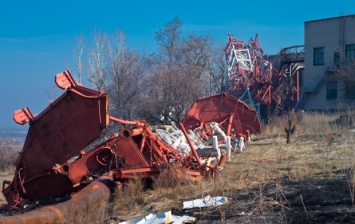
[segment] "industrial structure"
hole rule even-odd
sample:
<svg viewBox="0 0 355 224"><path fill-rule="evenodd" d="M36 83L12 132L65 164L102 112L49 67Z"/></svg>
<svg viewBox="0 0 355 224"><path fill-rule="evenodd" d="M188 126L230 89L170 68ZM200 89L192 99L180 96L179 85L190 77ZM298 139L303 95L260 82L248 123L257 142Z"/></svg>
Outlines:
<svg viewBox="0 0 355 224"><path fill-rule="evenodd" d="M15 163L16 169L12 180L4 180L2 192L10 207L17 209L29 204L41 204L56 200L67 200L71 194L81 190L97 179L106 176L113 180L118 187L122 186L131 179L138 178L153 178L157 176L165 169L176 173L178 177L196 181L206 178L214 178L222 168L226 157L231 155L231 139L236 140L238 134L243 134L260 131L260 124L258 120L256 111L234 97L224 94L212 98L208 101L214 105L204 104L202 99L199 105L210 106L208 114L199 113L199 107L193 107L195 112L190 116L192 120L186 120L187 131L184 124L180 122L180 128L170 132L162 130L152 130L149 124L145 121L140 120L128 121L110 116L108 111L109 105L109 95L102 91L96 91L77 84L68 70L55 76L57 86L66 91L38 115L33 115L27 107L14 112L14 121L21 125L29 123L29 130L22 150ZM196 122L193 115L197 116L198 120L206 123L198 125L201 132L214 134L209 136L196 135L191 129ZM225 136L225 149L223 153L218 145L220 141L215 134ZM114 131L107 129L115 124L118 129ZM212 106L218 104L218 109ZM212 148L209 139L213 144Z"/></svg>
<svg viewBox="0 0 355 224"><path fill-rule="evenodd" d="M313 110L340 110L354 108L355 90L345 78L343 72L345 67L352 63L355 58L355 15L342 15L338 17L309 21L304 22L305 38L305 64L304 75L301 84L301 89L302 93L296 109Z"/></svg>
<svg viewBox="0 0 355 224"><path fill-rule="evenodd" d="M305 34L305 45L293 46L281 49L278 55L269 56L265 54L259 44L258 34L247 43L228 34L227 48L225 48L226 60L228 68L227 73L228 91L257 109L262 118L274 114L278 114L292 110L309 110L328 111L355 108L355 93L354 82L349 82L350 73L354 70L355 48L355 15L342 15L338 17L310 21L306 21L304 26Z"/></svg>
<svg viewBox="0 0 355 224"><path fill-rule="evenodd" d="M249 43L238 39L228 33L228 42L225 51L227 66L227 73L226 80L228 84L228 91L240 99L246 102L257 109L259 115L264 118L269 116L274 113L278 114L294 109L300 98L300 89L301 85L300 80L304 66L304 47L301 45L284 48L275 56L269 56L265 54L259 44L258 35L250 39Z"/></svg>

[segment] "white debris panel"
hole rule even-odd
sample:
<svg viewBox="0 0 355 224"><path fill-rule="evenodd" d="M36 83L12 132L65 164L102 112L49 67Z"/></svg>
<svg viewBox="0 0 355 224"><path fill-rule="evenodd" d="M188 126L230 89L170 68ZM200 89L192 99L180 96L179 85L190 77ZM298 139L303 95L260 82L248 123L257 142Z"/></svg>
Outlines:
<svg viewBox="0 0 355 224"><path fill-rule="evenodd" d="M166 223L181 224L194 223L196 220L196 218L189 216L183 215L185 216L180 216L172 215L170 210L169 212L164 212L156 214L150 214L146 216L123 222L119 223L122 224L168 224Z"/></svg>
<svg viewBox="0 0 355 224"><path fill-rule="evenodd" d="M200 199L196 199L191 201L187 201L183 202L183 209L199 208L206 207L213 207L225 204L229 201L228 200L226 197L222 196L212 197L209 195L204 198Z"/></svg>

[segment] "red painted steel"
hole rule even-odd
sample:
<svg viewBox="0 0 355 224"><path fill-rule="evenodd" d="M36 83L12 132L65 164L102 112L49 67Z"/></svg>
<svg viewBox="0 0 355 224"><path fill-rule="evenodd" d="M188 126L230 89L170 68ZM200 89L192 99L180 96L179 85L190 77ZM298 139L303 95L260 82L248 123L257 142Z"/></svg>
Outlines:
<svg viewBox="0 0 355 224"><path fill-rule="evenodd" d="M55 77L55 82L59 88L63 89L67 89L71 87L75 87L77 85L75 81L72 77L69 71L65 71L65 72L57 74Z"/></svg>
<svg viewBox="0 0 355 224"><path fill-rule="evenodd" d="M197 99L187 113L185 117L182 122L186 129L195 129L202 126L202 128L207 129L207 125L212 122L217 122L225 133L226 133L230 136L235 136L239 133L245 133L247 129L252 133L260 133L261 129L260 123L258 117L256 110L245 103L239 100L231 94L225 92L225 93L218 94L203 98Z"/></svg>
<svg viewBox="0 0 355 224"><path fill-rule="evenodd" d="M225 49L226 61L228 69L227 75L229 87L229 91L240 98L247 89L250 91L251 97L254 102L259 105L262 115L270 116L266 113L281 113L285 111L289 111L294 108L299 100L300 90L300 85L299 80L300 76L300 72L304 67L303 63L304 59L304 46L294 46L281 49L277 56L270 56L265 54L259 43L259 39L257 33L248 43L233 36L228 33L228 41Z"/></svg>
<svg viewBox="0 0 355 224"><path fill-rule="evenodd" d="M185 128L182 123L180 123L180 127L183 132L184 135L187 140L189 145L196 160L199 166L202 166L202 164L196 151L190 139L189 138Z"/></svg>
<svg viewBox="0 0 355 224"><path fill-rule="evenodd" d="M29 121L29 128L22 152L16 162L16 169L14 178L10 185L3 189L3 193L10 206L18 206L21 197L27 200L33 201L62 196L77 190L67 176L57 172L53 168L57 164L63 164L76 155L91 142L99 137L102 130L106 128L108 124L108 95L101 92L96 91L79 86L74 83L72 86L66 86L67 90L56 100L48 106L45 110L35 117L31 116L23 119L18 119L19 113L15 112L14 117L15 120L24 120ZM28 108L22 110L26 115L31 114ZM25 122L17 122L23 124Z"/></svg>
<svg viewBox="0 0 355 224"><path fill-rule="evenodd" d="M29 122L34 119L34 117L30 111L28 107L21 109L14 112L13 118L16 123L23 125Z"/></svg>
<svg viewBox="0 0 355 224"><path fill-rule="evenodd" d="M163 141L153 133L148 123L144 121L128 121L109 116L108 111L109 96L105 93L86 88L76 84L69 71L57 74L55 80L58 87L67 90L35 118L27 107L14 113L14 120L20 124L29 123L29 128L23 149L16 162L16 169L13 181L7 181L3 183L3 193L10 207L19 207L24 204L38 202L52 198L59 198L82 189L96 179L105 174L112 176L116 182L122 183L131 178L144 177L150 178L158 175L164 168L174 168L180 176L185 175L193 180L200 180L206 175L216 175L216 169L209 171L207 164L202 164L192 145L190 154L179 155L174 148ZM107 128L110 120L125 126L119 133L114 133L107 139L95 146L89 146L93 141L98 139L103 131ZM186 135L187 141L190 138Z"/></svg>

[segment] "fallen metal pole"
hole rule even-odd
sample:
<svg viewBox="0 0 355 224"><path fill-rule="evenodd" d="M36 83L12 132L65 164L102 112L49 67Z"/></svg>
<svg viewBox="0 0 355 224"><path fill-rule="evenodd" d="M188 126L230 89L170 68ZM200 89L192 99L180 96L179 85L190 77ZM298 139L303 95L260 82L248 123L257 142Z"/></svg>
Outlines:
<svg viewBox="0 0 355 224"><path fill-rule="evenodd" d="M95 214L94 217L101 220L96 221L102 221L105 216L106 206L110 196L110 187L114 186L113 178L109 176L102 176L100 179L95 181L84 188L80 192L73 194L71 199L65 202L53 205L41 207L29 212L13 216L0 217L0 224L35 224L42 223L40 224L53 223L78 223L83 221L77 219L82 219L88 216L93 217L93 214L85 214L90 212Z"/></svg>

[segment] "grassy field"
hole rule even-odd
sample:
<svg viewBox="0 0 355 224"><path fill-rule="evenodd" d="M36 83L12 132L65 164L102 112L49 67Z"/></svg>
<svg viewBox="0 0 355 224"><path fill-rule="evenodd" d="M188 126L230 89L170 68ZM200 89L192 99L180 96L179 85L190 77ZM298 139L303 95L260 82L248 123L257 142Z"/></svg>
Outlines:
<svg viewBox="0 0 355 224"><path fill-rule="evenodd" d="M296 128L290 144L286 144L285 128L288 124L289 116L279 117L272 120L270 124L263 127L262 134L252 136L252 141L247 144L243 152L234 154L226 163L216 180L207 180L195 183L187 180L179 180L170 173L164 174L154 183L152 188L146 189L140 181L133 181L126 190L117 192L116 197L111 205L110 220L127 220L148 214L171 210L176 214L186 214L198 218L198 223L317 223L342 222L347 223L355 217L354 208L355 204L354 197L355 186L354 173L354 160L355 152L354 148L355 134L351 131L352 115L331 114L294 114L292 122ZM225 196L230 199L228 204L219 207L186 211L182 211L182 202L188 200L204 197L208 195L215 196Z"/></svg>

